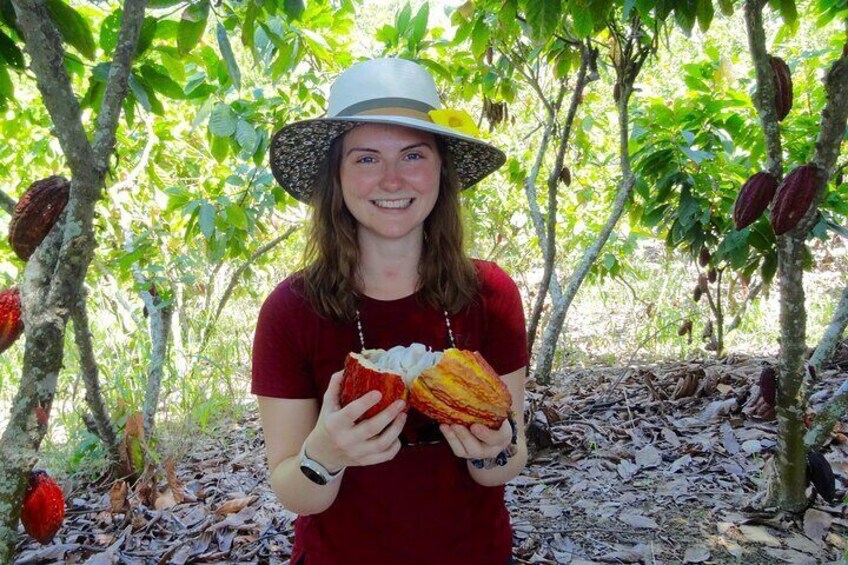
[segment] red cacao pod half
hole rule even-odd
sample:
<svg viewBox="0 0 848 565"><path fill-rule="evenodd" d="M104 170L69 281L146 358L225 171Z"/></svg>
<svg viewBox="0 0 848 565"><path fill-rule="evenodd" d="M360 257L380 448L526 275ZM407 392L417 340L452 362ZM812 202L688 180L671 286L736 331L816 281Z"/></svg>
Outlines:
<svg viewBox="0 0 848 565"><path fill-rule="evenodd" d="M815 166L807 164L796 168L785 177L779 187L772 206L770 218L775 234L781 235L795 228L807 212L815 197L818 184L818 170Z"/></svg>
<svg viewBox="0 0 848 565"><path fill-rule="evenodd" d="M25 192L15 206L9 228L9 244L21 260L27 261L58 220L68 201L70 189L70 181L60 176L52 176L33 183Z"/></svg>
<svg viewBox="0 0 848 565"><path fill-rule="evenodd" d="M0 354L7 349L19 338L24 329L22 317L21 303L19 290L14 287L0 292Z"/></svg>
<svg viewBox="0 0 848 565"><path fill-rule="evenodd" d="M387 350L365 350L360 353L350 353L346 359L341 392L342 407L371 390L379 390L383 395L379 403L365 413L364 418L371 417L398 399L408 399L410 405L423 414L441 423L470 425L477 422L492 428L498 428L509 414L511 403L509 390L494 370L479 353L451 348L443 352L431 351L421 344L413 344L407 347L400 346Z"/></svg>
<svg viewBox="0 0 848 565"><path fill-rule="evenodd" d="M739 192L734 206L733 219L737 230L741 230L755 221L765 210L773 198L778 186L778 180L768 172L758 172L751 176L743 185Z"/></svg>
<svg viewBox="0 0 848 565"><path fill-rule="evenodd" d="M65 511L64 498L61 488L45 471L37 470L30 473L29 484L23 500L20 518L26 532L32 537L43 544L48 543L59 530L63 522Z"/></svg>
<svg viewBox="0 0 848 565"><path fill-rule="evenodd" d="M775 105L778 121L782 121L787 116L793 105L793 88L791 74L788 66L785 61L778 57L774 56L769 56L769 63L772 70L775 92Z"/></svg>

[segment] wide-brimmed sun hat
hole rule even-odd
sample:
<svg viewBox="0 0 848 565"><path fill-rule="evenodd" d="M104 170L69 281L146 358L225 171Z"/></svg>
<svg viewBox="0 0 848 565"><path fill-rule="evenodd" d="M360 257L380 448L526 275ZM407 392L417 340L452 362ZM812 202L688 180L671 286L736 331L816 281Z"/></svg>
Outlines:
<svg viewBox="0 0 848 565"><path fill-rule="evenodd" d="M270 147L270 165L275 178L280 185L297 199L306 202L310 199L314 181L328 153L332 140L361 123L395 124L434 133L440 136L451 155L462 190L469 188L501 166L506 159L503 152L471 134L477 128L458 112L443 109L434 81L425 68L411 61L394 58L370 59L353 65L337 77L330 89L327 113L325 117L301 121L287 125L274 134Z"/></svg>

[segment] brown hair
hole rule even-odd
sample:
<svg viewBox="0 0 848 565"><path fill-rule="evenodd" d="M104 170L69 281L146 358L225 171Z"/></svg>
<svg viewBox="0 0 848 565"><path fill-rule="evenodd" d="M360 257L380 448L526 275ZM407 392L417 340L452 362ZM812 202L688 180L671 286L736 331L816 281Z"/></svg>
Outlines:
<svg viewBox="0 0 848 565"><path fill-rule="evenodd" d="M360 255L357 238L357 222L344 203L339 184L343 135L334 140L315 180L310 203L313 209L309 237L304 256L306 266L301 273L305 297L322 317L345 322L354 320L360 293L358 273ZM419 290L424 301L431 306L455 313L472 302L478 286L474 264L464 252L464 237L459 196L460 187L450 154L440 136L435 136L437 149L442 159L439 193L433 209L424 222L424 244L419 266Z"/></svg>

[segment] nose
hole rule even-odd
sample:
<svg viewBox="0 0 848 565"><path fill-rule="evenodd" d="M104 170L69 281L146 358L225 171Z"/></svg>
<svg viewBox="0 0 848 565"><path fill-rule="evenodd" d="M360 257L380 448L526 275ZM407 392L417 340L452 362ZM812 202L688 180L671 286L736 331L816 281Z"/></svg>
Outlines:
<svg viewBox="0 0 848 565"><path fill-rule="evenodd" d="M380 180L380 187L384 190L388 192L396 191L402 188L402 175L398 164L389 162L385 164L382 177Z"/></svg>

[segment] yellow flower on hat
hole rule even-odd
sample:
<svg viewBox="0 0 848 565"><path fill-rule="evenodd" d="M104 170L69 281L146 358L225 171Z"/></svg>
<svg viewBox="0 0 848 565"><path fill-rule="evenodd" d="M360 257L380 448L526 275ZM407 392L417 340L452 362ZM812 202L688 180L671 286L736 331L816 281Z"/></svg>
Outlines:
<svg viewBox="0 0 848 565"><path fill-rule="evenodd" d="M456 130L464 134L474 137L479 137L479 131L473 119L465 110L440 109L442 110L433 110L429 111L429 116L434 123L441 126Z"/></svg>

